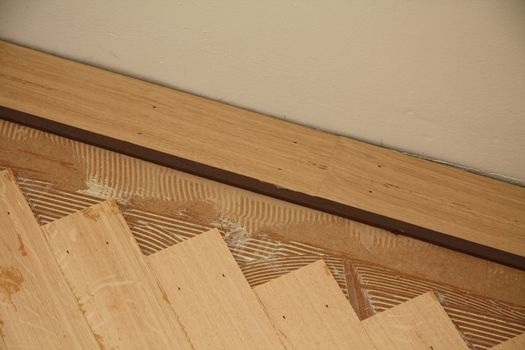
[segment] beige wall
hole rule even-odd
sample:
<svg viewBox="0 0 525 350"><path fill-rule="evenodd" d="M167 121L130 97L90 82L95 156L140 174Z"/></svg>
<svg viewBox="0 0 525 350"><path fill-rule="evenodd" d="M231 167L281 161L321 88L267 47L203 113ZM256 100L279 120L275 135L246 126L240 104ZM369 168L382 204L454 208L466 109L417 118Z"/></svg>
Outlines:
<svg viewBox="0 0 525 350"><path fill-rule="evenodd" d="M105 0L38 0L0 0L0 37L9 40L96 65L214 98L290 120L375 143L525 182L525 0L425 0L267 1Z"/></svg>

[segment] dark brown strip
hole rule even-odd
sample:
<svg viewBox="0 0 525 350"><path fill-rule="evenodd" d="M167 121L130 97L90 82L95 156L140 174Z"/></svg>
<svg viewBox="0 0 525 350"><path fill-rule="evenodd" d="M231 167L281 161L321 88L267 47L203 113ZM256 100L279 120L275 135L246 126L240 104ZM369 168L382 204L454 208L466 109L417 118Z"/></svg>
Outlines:
<svg viewBox="0 0 525 350"><path fill-rule="evenodd" d="M127 142L119 140L22 112L0 106L0 118L106 149L195 175L293 203L378 227L454 250L523 270L525 270L525 257L476 243L429 229L329 200L280 187L245 176L227 171Z"/></svg>

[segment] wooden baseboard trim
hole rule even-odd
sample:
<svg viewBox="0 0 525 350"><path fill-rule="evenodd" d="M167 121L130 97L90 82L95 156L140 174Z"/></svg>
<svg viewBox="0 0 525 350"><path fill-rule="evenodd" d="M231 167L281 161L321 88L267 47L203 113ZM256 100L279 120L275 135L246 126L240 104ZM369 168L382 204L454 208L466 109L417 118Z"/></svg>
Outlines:
<svg viewBox="0 0 525 350"><path fill-rule="evenodd" d="M525 271L525 257L480 244L399 220L323 198L279 187L272 184L180 157L144 147L139 145L116 139L37 116L0 106L0 118L102 148L116 152L209 179L265 195L367 224L378 227L464 253L489 260Z"/></svg>

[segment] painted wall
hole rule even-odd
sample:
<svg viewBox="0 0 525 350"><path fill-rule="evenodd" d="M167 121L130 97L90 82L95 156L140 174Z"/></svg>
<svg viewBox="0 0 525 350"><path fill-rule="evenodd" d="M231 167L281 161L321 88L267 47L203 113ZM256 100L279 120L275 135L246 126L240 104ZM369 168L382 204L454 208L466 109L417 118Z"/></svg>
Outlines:
<svg viewBox="0 0 525 350"><path fill-rule="evenodd" d="M286 0L246 1L90 0L0 0L0 37L12 41L75 59L333 132L520 181L525 185L525 0L452 0L432 1L400 0L290 1Z"/></svg>

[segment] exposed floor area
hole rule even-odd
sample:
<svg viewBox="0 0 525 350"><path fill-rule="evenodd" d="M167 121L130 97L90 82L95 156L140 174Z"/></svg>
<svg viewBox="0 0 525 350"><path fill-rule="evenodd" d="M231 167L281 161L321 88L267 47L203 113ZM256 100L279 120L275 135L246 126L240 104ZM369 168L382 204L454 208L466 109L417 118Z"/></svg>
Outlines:
<svg viewBox="0 0 525 350"><path fill-rule="evenodd" d="M366 350L417 349L470 349L474 347L445 311L446 297L433 291L425 293L361 321L339 287L325 263L318 257L316 261L251 289L218 229L212 229L147 256L142 254L115 200L103 201L40 227L10 169L0 171L0 219L3 243L0 249L1 332L0 348L105 349L123 348L128 349L341 349L353 348ZM500 346L518 350L523 340L521 336L509 340Z"/></svg>

